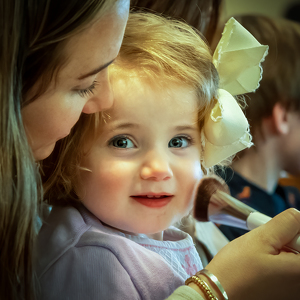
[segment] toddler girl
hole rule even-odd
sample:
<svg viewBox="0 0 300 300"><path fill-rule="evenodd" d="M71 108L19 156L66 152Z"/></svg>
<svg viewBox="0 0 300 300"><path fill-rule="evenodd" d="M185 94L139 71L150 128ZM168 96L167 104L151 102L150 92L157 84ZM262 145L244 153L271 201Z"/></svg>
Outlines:
<svg viewBox="0 0 300 300"><path fill-rule="evenodd" d="M203 268L190 236L171 226L191 211L196 191L202 172L206 170L203 159L205 119L217 102L218 75L208 47L196 31L184 24L148 14L134 14L130 17L120 55L110 69L111 83L115 98L113 107L101 115L82 116L70 135L61 145L56 171L46 184L46 199L54 206L39 235L37 251L38 255L37 271L41 285L41 299L165 299L190 276ZM45 162L45 173L52 166L54 155ZM85 93L93 93L92 88Z"/></svg>

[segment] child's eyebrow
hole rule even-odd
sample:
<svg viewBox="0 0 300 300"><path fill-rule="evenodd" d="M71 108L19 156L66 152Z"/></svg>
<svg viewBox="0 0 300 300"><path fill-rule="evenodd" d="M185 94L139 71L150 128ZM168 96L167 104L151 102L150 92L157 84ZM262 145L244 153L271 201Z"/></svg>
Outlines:
<svg viewBox="0 0 300 300"><path fill-rule="evenodd" d="M183 131L188 130L198 131L199 130L198 125L194 124L196 125L186 125L176 126L175 129L179 131Z"/></svg>
<svg viewBox="0 0 300 300"><path fill-rule="evenodd" d="M131 123L127 122L128 123L121 123L114 125L112 125L112 130L127 129L132 128L136 129L140 128L140 125L135 123ZM185 131L187 130L198 131L199 129L197 124L193 125L184 125L176 126L175 129L177 131Z"/></svg>

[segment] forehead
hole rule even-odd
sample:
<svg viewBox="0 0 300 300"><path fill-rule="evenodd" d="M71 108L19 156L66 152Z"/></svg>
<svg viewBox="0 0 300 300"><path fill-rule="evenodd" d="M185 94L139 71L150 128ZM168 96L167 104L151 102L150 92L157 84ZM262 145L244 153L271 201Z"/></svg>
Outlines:
<svg viewBox="0 0 300 300"><path fill-rule="evenodd" d="M127 1L117 1L117 4L109 8L104 14L97 16L93 22L84 29L67 40L63 50L66 61L65 67L62 70L65 75L72 77L76 74L82 75L81 74L107 63L114 59L117 55L119 51L123 37L125 26L128 16L128 7L122 3Z"/></svg>
<svg viewBox="0 0 300 300"><path fill-rule="evenodd" d="M186 121L197 122L198 110L198 100L195 89L191 87L172 82L165 82L162 84L156 84L145 76L127 75L121 77L119 73L117 76L112 76L111 81L114 97L114 105L107 113L111 116L111 120L124 117L127 115L135 116L137 119L140 115L141 122L145 116L148 118L157 119L161 118L175 122Z"/></svg>

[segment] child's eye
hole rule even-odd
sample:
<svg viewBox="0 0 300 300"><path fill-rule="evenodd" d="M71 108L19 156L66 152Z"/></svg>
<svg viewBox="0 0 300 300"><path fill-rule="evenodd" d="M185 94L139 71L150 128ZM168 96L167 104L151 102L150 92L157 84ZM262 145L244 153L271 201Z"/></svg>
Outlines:
<svg viewBox="0 0 300 300"><path fill-rule="evenodd" d="M180 136L179 136L172 138L169 142L168 147L171 148L185 148L191 145L192 143L192 138L190 137Z"/></svg>
<svg viewBox="0 0 300 300"><path fill-rule="evenodd" d="M132 141L128 138L123 136L124 137L120 136L122 137L116 137L112 139L109 143L109 145L110 145L117 148L135 148L135 146Z"/></svg>
<svg viewBox="0 0 300 300"><path fill-rule="evenodd" d="M94 94L94 90L98 82L96 81L94 81L92 85L86 89L79 90L75 91L82 97L86 97L90 95L93 95Z"/></svg>

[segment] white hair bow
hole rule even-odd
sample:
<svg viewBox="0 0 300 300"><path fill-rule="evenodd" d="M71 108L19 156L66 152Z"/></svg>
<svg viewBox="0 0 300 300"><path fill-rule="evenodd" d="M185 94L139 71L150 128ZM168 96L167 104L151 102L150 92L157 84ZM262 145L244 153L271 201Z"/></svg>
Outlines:
<svg viewBox="0 0 300 300"><path fill-rule="evenodd" d="M246 29L232 17L226 24L220 41L213 55L213 62L219 74L220 80L220 88L218 92L218 100L204 124L204 166L207 168L217 164L223 160L244 149L253 145L249 131L249 124L243 112L233 96L255 91L259 86L259 82L262 77L262 69L261 64L268 52L268 46L261 45Z"/></svg>

